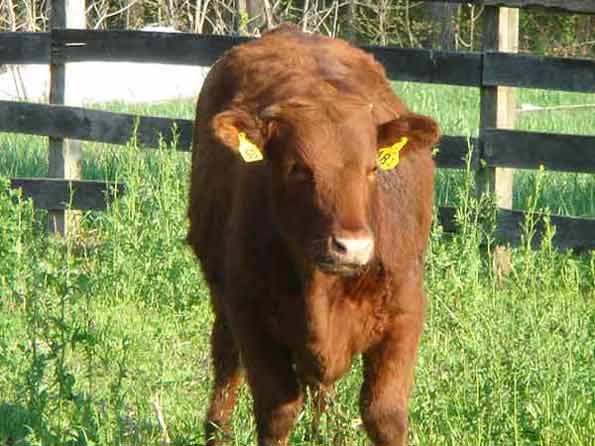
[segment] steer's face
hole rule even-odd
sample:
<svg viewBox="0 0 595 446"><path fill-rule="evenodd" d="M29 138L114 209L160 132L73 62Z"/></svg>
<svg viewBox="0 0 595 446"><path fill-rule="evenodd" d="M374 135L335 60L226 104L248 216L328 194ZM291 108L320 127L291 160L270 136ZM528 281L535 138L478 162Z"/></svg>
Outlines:
<svg viewBox="0 0 595 446"><path fill-rule="evenodd" d="M407 137L411 148L417 144L416 134L430 132L435 141L437 132L435 123L431 119L415 115L408 115L377 126L370 106L353 98L340 104L297 100L271 106L263 110L257 118L245 116L240 120L241 112L225 112L215 117L214 126L217 135L229 146L238 148L240 140L234 130L245 133L251 142L258 146L271 166L273 211L281 234L301 266L313 266L326 272L340 274L353 274L369 263L374 257L375 241L373 230L373 203L379 171L379 148L393 145Z"/></svg>
<svg viewBox="0 0 595 446"><path fill-rule="evenodd" d="M273 206L283 235L291 245L294 251L307 262L329 272L349 274L364 266L373 258L375 241L371 221L371 202L376 180L377 170L376 129L373 124L371 110L365 103L343 104L343 108L305 106L279 112L288 116L278 126L276 138L272 138L267 150L273 167Z"/></svg>

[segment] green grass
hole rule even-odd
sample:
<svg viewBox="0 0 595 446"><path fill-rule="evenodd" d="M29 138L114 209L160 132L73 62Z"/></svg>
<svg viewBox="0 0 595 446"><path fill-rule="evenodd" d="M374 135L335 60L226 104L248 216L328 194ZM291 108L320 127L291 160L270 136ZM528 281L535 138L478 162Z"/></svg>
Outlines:
<svg viewBox="0 0 595 446"><path fill-rule="evenodd" d="M166 149L146 151L125 147L85 144L84 177L118 179L127 182L127 192L104 213L84 214L82 239L65 243L44 237L42 215L8 189L6 179L0 182L0 445L157 445L163 443L151 402L158 395L173 445L202 445L202 423L211 384L208 339L212 319L207 290L190 250L184 245L189 156ZM474 221L490 212L471 198L469 173L445 172L438 177L438 201L460 204L463 232L446 240L438 226L433 229L427 260L426 286L429 299L426 328L422 341L410 411L412 445L486 446L491 445L595 446L595 252L581 257L553 251L547 238L539 252L520 247L512 250L510 279L500 284L492 269L491 243L480 249L488 234ZM516 177L515 203L568 214L595 216L595 181L594 176L522 172ZM448 134L472 134L477 122L478 99L473 90L407 85L398 87L413 109L435 115ZM357 361L351 373L338 383L338 395L322 425L322 445L367 445L358 417L358 396L362 369ZM43 138L0 135L0 176L43 176L46 168ZM595 135L595 123L574 113L567 117L551 114L522 117L521 128ZM256 444L249 395L245 388L234 416L234 445ZM192 103L169 103L149 106L110 105L106 108L163 116L193 117ZM539 103L539 92L521 92L523 102L545 104L593 102L593 96L554 95ZM305 407L291 439L294 445L308 446L310 408Z"/></svg>

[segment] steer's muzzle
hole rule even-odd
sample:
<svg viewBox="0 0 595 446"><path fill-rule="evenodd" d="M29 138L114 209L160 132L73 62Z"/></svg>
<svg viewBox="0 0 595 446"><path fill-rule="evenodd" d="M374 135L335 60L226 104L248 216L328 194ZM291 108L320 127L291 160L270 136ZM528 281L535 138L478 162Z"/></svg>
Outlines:
<svg viewBox="0 0 595 446"><path fill-rule="evenodd" d="M335 273L342 274L348 274L356 272L368 263L372 258L374 250L374 240L369 231L363 230L357 231L347 231L335 232L328 237L327 244L327 251L328 255L321 263L322 269Z"/></svg>

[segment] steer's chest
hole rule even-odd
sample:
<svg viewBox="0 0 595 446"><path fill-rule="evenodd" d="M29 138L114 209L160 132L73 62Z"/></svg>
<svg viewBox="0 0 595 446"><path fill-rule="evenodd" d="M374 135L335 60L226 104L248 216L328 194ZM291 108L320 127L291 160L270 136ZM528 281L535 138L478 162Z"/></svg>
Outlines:
<svg viewBox="0 0 595 446"><path fill-rule="evenodd" d="M329 384L342 375L349 367L354 356L363 351L380 338L391 317L391 287L383 272L374 270L367 276L344 279L336 276L314 278L321 283L302 284L297 282L289 286L285 283L274 283L263 315L269 330L276 340L291 350L299 374L307 381L316 381Z"/></svg>

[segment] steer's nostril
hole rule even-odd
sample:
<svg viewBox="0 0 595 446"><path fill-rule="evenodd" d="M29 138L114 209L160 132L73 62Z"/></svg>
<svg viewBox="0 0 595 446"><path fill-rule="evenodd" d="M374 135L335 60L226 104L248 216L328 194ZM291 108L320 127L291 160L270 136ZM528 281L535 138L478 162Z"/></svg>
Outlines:
<svg viewBox="0 0 595 446"><path fill-rule="evenodd" d="M331 242L331 246L334 251L340 254L344 254L347 252L347 248L344 243L343 243L334 236L332 236Z"/></svg>
<svg viewBox="0 0 595 446"><path fill-rule="evenodd" d="M346 265L365 265L370 259L373 253L374 241L370 236L351 236L347 237L334 234L329 239L329 250L334 262L337 264Z"/></svg>

